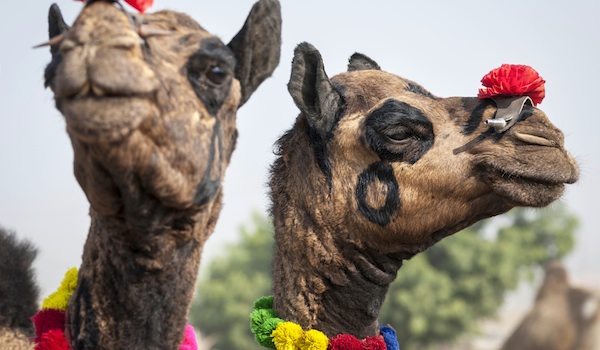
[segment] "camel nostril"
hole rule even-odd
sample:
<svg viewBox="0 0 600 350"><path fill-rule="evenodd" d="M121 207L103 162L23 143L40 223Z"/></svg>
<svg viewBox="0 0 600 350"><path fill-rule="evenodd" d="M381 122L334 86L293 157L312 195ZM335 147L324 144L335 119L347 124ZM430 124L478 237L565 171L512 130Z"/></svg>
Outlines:
<svg viewBox="0 0 600 350"><path fill-rule="evenodd" d="M513 134L515 138L523 142L535 145L554 147L558 147L559 143L555 141L543 137L530 134L517 132L515 131Z"/></svg>
<svg viewBox="0 0 600 350"><path fill-rule="evenodd" d="M106 95L106 93L102 88L95 84L90 84L92 93L94 96L101 97Z"/></svg>
<svg viewBox="0 0 600 350"><path fill-rule="evenodd" d="M139 36L144 39L155 36L163 36L172 35L176 32L161 29L152 27L148 25L142 24L143 25L139 25L137 31Z"/></svg>

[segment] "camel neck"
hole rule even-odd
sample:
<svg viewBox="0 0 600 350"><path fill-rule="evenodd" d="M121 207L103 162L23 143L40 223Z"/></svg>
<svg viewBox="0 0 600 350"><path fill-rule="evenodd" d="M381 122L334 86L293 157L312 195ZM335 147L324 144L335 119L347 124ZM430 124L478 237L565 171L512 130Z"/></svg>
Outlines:
<svg viewBox="0 0 600 350"><path fill-rule="evenodd" d="M411 256L406 254L382 254L370 248L342 240L336 241L336 237L348 237L348 232L328 232L324 230L287 231L277 227L276 221L276 247L273 276L274 308L282 319L298 323L305 329L319 329L330 337L345 333L350 334L360 339L379 335L378 317L389 286L394 280L403 260Z"/></svg>
<svg viewBox="0 0 600 350"><path fill-rule="evenodd" d="M92 213L92 225L85 245L82 264L79 273L79 281L69 303L69 313L70 337L75 349L177 349L183 338L183 331L186 324L188 306L192 296L203 240L194 239L198 224L185 234L178 232L179 236L168 230L149 232L135 231L115 219L104 218ZM145 240L129 239L144 236Z"/></svg>

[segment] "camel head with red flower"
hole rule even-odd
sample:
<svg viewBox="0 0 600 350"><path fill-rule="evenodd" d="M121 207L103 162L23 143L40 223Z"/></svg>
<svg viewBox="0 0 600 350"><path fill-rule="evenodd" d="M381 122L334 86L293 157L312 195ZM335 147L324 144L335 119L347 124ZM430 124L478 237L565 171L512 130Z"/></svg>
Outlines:
<svg viewBox="0 0 600 350"><path fill-rule="evenodd" d="M296 48L288 90L300 111L293 127L278 141L278 158L273 166L270 183L276 242L275 264L273 277L275 310L281 319L297 323L305 329L317 328L330 337L346 332L360 338L375 336L379 333L377 318L387 290L402 262L444 238L482 219L503 213L516 206L542 207L559 198L566 184L576 182L579 168L564 147L564 136L535 105L543 98L543 80L529 71L512 76L514 67L509 67L509 91L506 86L505 71L493 72L495 81L484 79L488 91L500 96L460 97L443 98L434 95L415 82L381 70L376 62L361 54L352 55L347 71L329 79L320 54L311 44L303 43ZM526 98L511 112L516 122L502 133L485 123L494 119L503 108L494 100L501 97L508 100Z"/></svg>
<svg viewBox="0 0 600 350"><path fill-rule="evenodd" d="M71 28L66 24L56 4L51 7L49 16L51 61L45 72L46 84L54 93L57 109L63 114L74 151L74 173L90 204L91 227L84 250L77 284L66 310L66 337L74 349L177 349L183 338L188 308L194 289L202 248L214 227L221 208L221 184L236 142L236 113L263 81L272 74L279 61L281 37L280 3L276 0L260 0L254 6L240 31L227 45L185 14L172 11L140 14L128 13L118 1L89 0ZM143 11L152 1L128 0L135 7Z"/></svg>

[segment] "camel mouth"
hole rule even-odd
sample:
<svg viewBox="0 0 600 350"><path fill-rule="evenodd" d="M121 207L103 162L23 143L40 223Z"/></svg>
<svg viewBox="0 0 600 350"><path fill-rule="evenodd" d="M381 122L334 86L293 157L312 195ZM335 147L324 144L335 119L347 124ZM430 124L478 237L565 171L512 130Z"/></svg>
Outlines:
<svg viewBox="0 0 600 350"><path fill-rule="evenodd" d="M85 115L107 114L106 110L118 110L120 114L128 114L128 112L138 108L143 104L155 106L152 94L112 94L98 95L90 93L88 94L80 94L68 97L56 98L57 105L62 112L69 113L79 113L80 119Z"/></svg>
<svg viewBox="0 0 600 350"><path fill-rule="evenodd" d="M514 177L507 180L498 181L492 184L495 192L504 198L509 202L517 206L544 207L550 204L561 197L564 193L565 183L557 183L543 182L538 179L532 179L520 177Z"/></svg>
<svg viewBox="0 0 600 350"><path fill-rule="evenodd" d="M102 141L111 141L119 139L131 132L145 119L156 117L159 113L157 106L146 96L104 96L100 97L88 95L84 97L57 100L57 106L65 118L69 132L80 140L93 142Z"/></svg>
<svg viewBox="0 0 600 350"><path fill-rule="evenodd" d="M128 58L129 51L120 49L111 49L97 50L95 55L88 55L76 56L80 52L86 51L82 45L78 50L72 53L65 54L64 60L69 62L61 63L52 73L52 80L50 84L57 100L74 100L84 98L90 98L151 97L160 87L160 83L156 73L139 57ZM68 63L76 68L68 68ZM109 59L104 60L108 55Z"/></svg>
<svg viewBox="0 0 600 350"><path fill-rule="evenodd" d="M124 98L152 100L154 91L147 92L143 91L126 91L112 92L96 84L91 83L87 83L77 92L62 96L56 95L56 99L66 103L88 99L99 102L104 101L109 104L114 100L124 99Z"/></svg>
<svg viewBox="0 0 600 350"><path fill-rule="evenodd" d="M555 150L563 154L562 161L556 161L557 157L552 157L553 152L549 155L543 153L540 155L534 153L533 157L538 161L530 162L510 163L511 159L500 157L480 163L480 166L489 177L497 181L514 182L525 184L537 184L545 186L554 186L574 183L578 180L579 174L578 168L575 162L567 152ZM554 160L554 162L544 162L545 158Z"/></svg>
<svg viewBox="0 0 600 350"><path fill-rule="evenodd" d="M125 88L125 89L114 91L110 88L104 87L100 85L89 82L77 93L75 95L68 97L71 99L77 99L90 98L96 100L100 100L104 99L106 100L124 98L144 98L151 99L157 87L150 90L138 90Z"/></svg>
<svg viewBox="0 0 600 350"><path fill-rule="evenodd" d="M544 162L542 157L538 162L530 164L507 164L506 159L497 159L480 164L478 169L482 170L484 180L488 183L496 194L502 197L513 205L521 206L542 207L548 205L562 196L566 184L570 184L578 181L578 168L568 153L561 151L566 154L565 160L561 162Z"/></svg>
<svg viewBox="0 0 600 350"><path fill-rule="evenodd" d="M579 176L579 170L577 164L573 158L564 148L564 136L559 130L533 116L526 121L518 123L506 133L508 137L480 154L479 162L476 166L482 179L489 184L496 194L506 199L508 203L523 206L541 207L549 204L560 197L564 193L565 184L571 184L577 181Z"/></svg>
<svg viewBox="0 0 600 350"><path fill-rule="evenodd" d="M579 170L577 164L573 158L562 146L561 134L545 133L539 130L531 129L521 130L517 129L510 131L511 138L516 142L511 146L489 149L485 153L480 153L480 157L475 166L475 171L481 179L489 185L494 193L511 205L520 206L542 207L547 205L561 197L564 191L565 185L575 183L579 177Z"/></svg>

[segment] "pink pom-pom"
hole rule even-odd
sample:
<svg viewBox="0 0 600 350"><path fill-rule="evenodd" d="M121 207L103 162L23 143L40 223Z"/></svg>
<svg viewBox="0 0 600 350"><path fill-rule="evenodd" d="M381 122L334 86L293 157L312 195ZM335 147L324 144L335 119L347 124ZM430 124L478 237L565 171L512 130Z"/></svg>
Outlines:
<svg viewBox="0 0 600 350"><path fill-rule="evenodd" d="M187 325L184 330L184 338L179 350L197 350L198 348L195 332L193 326L189 325Z"/></svg>

